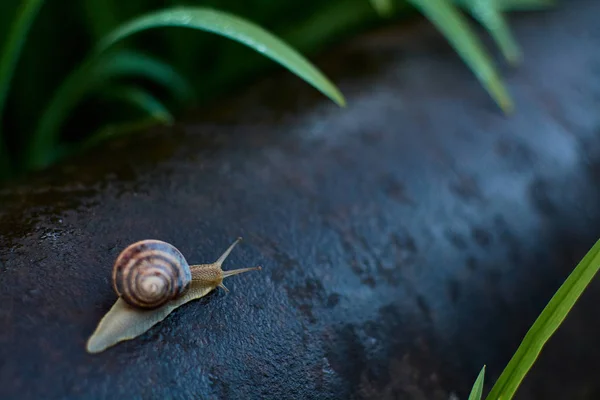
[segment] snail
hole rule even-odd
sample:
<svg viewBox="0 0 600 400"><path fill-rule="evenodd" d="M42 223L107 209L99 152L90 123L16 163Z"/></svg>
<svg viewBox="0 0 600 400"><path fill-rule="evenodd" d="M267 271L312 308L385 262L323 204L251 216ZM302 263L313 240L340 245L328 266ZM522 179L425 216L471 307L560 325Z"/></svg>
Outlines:
<svg viewBox="0 0 600 400"><path fill-rule="evenodd" d="M86 349L89 353L98 353L120 342L132 339L139 336L164 319L174 310L184 304L204 296L218 287L229 292L223 283L224 278L254 270L260 270L261 266L224 271L221 270L222 264L242 238L240 237L212 264L189 265L182 253L174 245L158 240L144 240L131 244L120 253L113 266L112 277L113 288L118 297L117 301L99 323L96 329L87 342Z"/></svg>

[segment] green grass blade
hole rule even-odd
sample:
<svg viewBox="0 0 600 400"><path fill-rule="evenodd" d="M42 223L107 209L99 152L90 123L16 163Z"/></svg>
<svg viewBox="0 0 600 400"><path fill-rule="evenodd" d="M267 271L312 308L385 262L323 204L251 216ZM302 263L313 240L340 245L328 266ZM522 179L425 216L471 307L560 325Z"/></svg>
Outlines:
<svg viewBox="0 0 600 400"><path fill-rule="evenodd" d="M526 11L543 10L553 6L557 6L558 0L495 0L496 5L498 10L507 11Z"/></svg>
<svg viewBox="0 0 600 400"><path fill-rule="evenodd" d="M125 102L130 104L144 112L157 121L167 124L171 124L174 122L174 118L166 107L157 99L151 94L145 90L134 86L120 86L118 87L110 87L103 92L104 97L108 99L112 99Z"/></svg>
<svg viewBox="0 0 600 400"><path fill-rule="evenodd" d="M162 27L180 27L196 29L217 34L239 42L251 48L284 66L341 106L345 106L345 99L335 85L303 56L284 42L266 30L253 23L231 14L207 8L193 7L175 7L143 15L128 22L117 28L98 45L97 52L102 52L115 43L135 33L150 29Z"/></svg>
<svg viewBox="0 0 600 400"><path fill-rule="evenodd" d="M510 113L513 109L513 103L502 82L490 58L465 18L450 0L408 0L419 10L439 29L464 61L468 65L491 96L505 113Z"/></svg>
<svg viewBox="0 0 600 400"><path fill-rule="evenodd" d="M582 293L591 281L600 267L600 239L594 245L568 277L551 299L528 332L510 361L488 395L486 400L508 400L512 398L525 376L533 365L544 346L561 324Z"/></svg>
<svg viewBox="0 0 600 400"><path fill-rule="evenodd" d="M174 68L165 62L157 58L139 52L126 50L119 50L118 52L110 53L105 53L100 57L91 62L96 79L104 80L116 76L129 76L147 79L168 89L177 101L183 104L188 104L196 99L191 83Z"/></svg>
<svg viewBox="0 0 600 400"><path fill-rule="evenodd" d="M495 0L467 0L465 6L473 16L489 33L497 44L506 60L513 65L518 64L522 58L522 53L520 48L513 36L506 20L497 5Z"/></svg>
<svg viewBox="0 0 600 400"><path fill-rule="evenodd" d="M485 372L485 365L484 365L479 374L473 386L470 394L468 400L481 400L483 393L484 378Z"/></svg>
<svg viewBox="0 0 600 400"><path fill-rule="evenodd" d="M557 5L557 0L485 0L485 2L491 2L494 9L501 12L522 11L537 11L544 10ZM452 0L453 3L459 6L468 8L473 6L478 0Z"/></svg>
<svg viewBox="0 0 600 400"><path fill-rule="evenodd" d="M0 182L5 179L9 177L12 173L12 167L9 156L8 150L6 146L2 137L0 135Z"/></svg>
<svg viewBox="0 0 600 400"><path fill-rule="evenodd" d="M11 158L7 148L3 131L3 121L4 109L9 91L10 86L19 57L23 48L31 26L40 9L43 4L43 0L23 0L11 25L0 53L0 178L3 179L11 175L12 169Z"/></svg>
<svg viewBox="0 0 600 400"><path fill-rule="evenodd" d="M382 17L388 17L392 15L394 10L394 7L393 0L370 0L370 2L374 10Z"/></svg>
<svg viewBox="0 0 600 400"><path fill-rule="evenodd" d="M190 90L191 85L172 68L158 59L134 52L126 51L111 52L103 53L100 57L88 60L68 76L56 92L42 116L32 138L28 144L27 159L29 168L38 168L48 166L52 161L52 150L60 139L60 128L73 109L83 98L109 81L126 76L142 77L162 85L176 94L177 98L184 99L192 98L193 94Z"/></svg>
<svg viewBox="0 0 600 400"><path fill-rule="evenodd" d="M113 0L82 0L82 6L86 19L86 25L85 25L92 37L99 40L101 38L118 24L118 16L116 10L116 4L114 4Z"/></svg>
<svg viewBox="0 0 600 400"><path fill-rule="evenodd" d="M0 55L0 123L3 112L10 85L15 68L29 31L29 30L43 3L43 0L24 0L21 5L10 29Z"/></svg>
<svg viewBox="0 0 600 400"><path fill-rule="evenodd" d="M71 153L77 153L90 148L106 140L117 137L131 134L135 132L140 132L149 129L157 124L157 120L153 117L148 117L143 119L134 121L115 124L110 124L98 130L92 134L85 140L71 149Z"/></svg>

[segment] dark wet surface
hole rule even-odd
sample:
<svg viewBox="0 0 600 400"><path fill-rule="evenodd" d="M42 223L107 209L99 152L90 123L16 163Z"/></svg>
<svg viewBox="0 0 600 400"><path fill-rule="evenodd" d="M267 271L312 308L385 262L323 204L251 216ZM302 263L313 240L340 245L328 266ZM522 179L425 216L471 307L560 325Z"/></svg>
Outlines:
<svg viewBox="0 0 600 400"><path fill-rule="evenodd" d="M487 364L488 390L553 292L600 235L600 24L600 2L579 0L554 12L513 17L514 30L525 51L526 63L518 69L503 71L519 109L511 118L503 117L465 66L428 25L410 30L385 30L355 40L327 55L320 63L348 96L348 109L339 109L289 73L267 79L218 110L209 111L173 131L157 130L129 142L117 142L32 179L31 183L0 190L0 399L61 398L157 399L161 398L254 399L449 399L452 393L464 400L482 364ZM85 353L85 342L114 300L109 273L117 254L132 241L153 237L175 244L192 263L211 262L240 234L245 239L226 261L225 269L261 264L264 270L228 279L229 295L219 291L181 308L144 336L93 356ZM545 350L516 399L600 399L597 307L600 285L596 280Z"/></svg>

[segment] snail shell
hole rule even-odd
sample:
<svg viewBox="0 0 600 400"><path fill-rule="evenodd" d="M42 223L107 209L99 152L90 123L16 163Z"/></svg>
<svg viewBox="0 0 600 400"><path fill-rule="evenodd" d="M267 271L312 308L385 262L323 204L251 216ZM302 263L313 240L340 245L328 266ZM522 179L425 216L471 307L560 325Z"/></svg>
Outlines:
<svg viewBox="0 0 600 400"><path fill-rule="evenodd" d="M134 307L145 309L152 309L157 308L172 300L181 296L189 289L192 279L190 267L181 252L171 244L158 240L144 240L132 244L122 251L114 264L112 277L114 290L125 302Z"/></svg>

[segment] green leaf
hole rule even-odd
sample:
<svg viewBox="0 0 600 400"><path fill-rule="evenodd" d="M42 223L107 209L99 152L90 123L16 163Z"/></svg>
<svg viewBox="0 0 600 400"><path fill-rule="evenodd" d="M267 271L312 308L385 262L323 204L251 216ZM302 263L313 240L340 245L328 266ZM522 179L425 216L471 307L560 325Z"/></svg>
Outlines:
<svg viewBox="0 0 600 400"><path fill-rule="evenodd" d="M126 102L136 107L147 114L154 119L163 123L170 124L174 123L174 118L166 107L150 93L144 90L134 86L120 86L116 87L110 87L103 92L105 98Z"/></svg>
<svg viewBox="0 0 600 400"><path fill-rule="evenodd" d="M522 58L521 50L513 36L508 25L496 0L464 0L464 5L478 22L485 27L499 47L505 58L513 65L518 64Z"/></svg>
<svg viewBox="0 0 600 400"><path fill-rule="evenodd" d="M0 135L0 181L1 181L10 176L12 172L12 168L7 148L6 147L4 141Z"/></svg>
<svg viewBox="0 0 600 400"><path fill-rule="evenodd" d="M160 85L169 90L179 103L188 103L195 99L195 94L189 81L170 65L154 57L139 52L126 50L120 50L116 52L104 53L99 57L88 62L89 70L93 72L93 76L86 78L89 84L100 84L107 80L125 76L129 76L139 78L144 78ZM87 69L84 65L82 69Z"/></svg>
<svg viewBox="0 0 600 400"><path fill-rule="evenodd" d="M72 147L70 151L72 153L80 152L84 150L92 147L106 140L120 136L129 135L135 132L140 132L148 129L157 124L157 120L153 117L149 117L139 120L121 123L109 124L93 133L86 139L83 142Z"/></svg>
<svg viewBox="0 0 600 400"><path fill-rule="evenodd" d="M251 48L284 66L303 79L341 106L345 105L344 97L328 78L299 53L274 35L253 23L231 14L207 8L193 7L176 7L146 14L127 22L116 29L101 42L96 49L97 53L104 51L113 44L131 35L145 30L162 27L181 27L201 30L217 34L239 42Z"/></svg>
<svg viewBox="0 0 600 400"><path fill-rule="evenodd" d="M370 2L375 11L382 17L390 17L393 13L394 9L393 0L370 0Z"/></svg>
<svg viewBox="0 0 600 400"><path fill-rule="evenodd" d="M1 123L4 107L15 68L29 31L34 19L37 15L39 10L43 4L43 0L23 0L7 36L4 46L0 55L0 123Z"/></svg>
<svg viewBox="0 0 600 400"><path fill-rule="evenodd" d="M484 365L479 374L473 386L470 394L468 400L481 400L483 392L484 379L485 371L485 365Z"/></svg>
<svg viewBox="0 0 600 400"><path fill-rule="evenodd" d="M490 58L465 18L456 7L448 0L408 0L419 10L439 29L464 61L468 65L491 96L505 113L510 113L513 109L513 104Z"/></svg>
<svg viewBox="0 0 600 400"><path fill-rule="evenodd" d="M43 4L43 0L23 0L11 25L1 51L0 56L0 178L8 177L11 173L12 168L10 156L6 144L3 132L3 122L4 108L7 98L14 71L23 48L31 26L40 9Z"/></svg>
<svg viewBox="0 0 600 400"><path fill-rule="evenodd" d="M37 168L49 165L53 160L53 153L52 148L57 145L60 138L60 128L76 105L84 98L92 92L100 88L109 81L126 76L142 77L162 85L173 92L177 98L184 101L193 97L189 84L172 67L157 59L135 52L121 50L117 52L107 52L96 58L92 58L73 71L63 82L44 111L34 135L28 144L27 158L29 167Z"/></svg>
<svg viewBox="0 0 600 400"><path fill-rule="evenodd" d="M130 135L135 133L144 131L152 127L157 125L157 121L155 117L151 116L139 120L116 123L110 123L90 134L82 141L75 143L60 143L53 151L58 159L71 155L81 153L109 139L121 136Z"/></svg>
<svg viewBox="0 0 600 400"><path fill-rule="evenodd" d="M552 6L556 6L558 2L557 0L494 0L499 10L506 11L525 11L542 10Z"/></svg>
<svg viewBox="0 0 600 400"><path fill-rule="evenodd" d="M551 299L528 332L510 361L488 395L486 400L508 400L512 398L525 376L533 365L546 343L558 328L585 289L594 277L600 267L600 239L594 245L568 277Z"/></svg>
<svg viewBox="0 0 600 400"><path fill-rule="evenodd" d="M117 5L111 0L83 0L82 7L86 18L86 22L85 26L91 35L98 40L118 24Z"/></svg>

